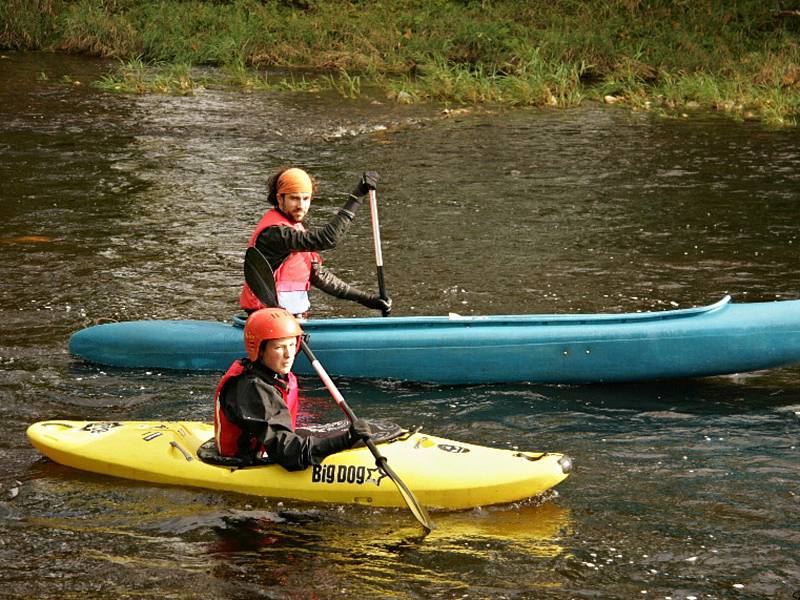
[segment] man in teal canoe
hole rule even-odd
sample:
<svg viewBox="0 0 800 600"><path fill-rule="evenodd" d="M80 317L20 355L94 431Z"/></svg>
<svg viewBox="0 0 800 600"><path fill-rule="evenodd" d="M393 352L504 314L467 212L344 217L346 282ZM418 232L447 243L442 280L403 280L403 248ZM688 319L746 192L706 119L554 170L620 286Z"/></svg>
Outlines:
<svg viewBox="0 0 800 600"><path fill-rule="evenodd" d="M303 331L295 318L283 308L264 308L252 313L245 324L244 338L248 359L240 359L234 362L219 382L214 398L215 428L215 440L219 455L239 457L246 464L279 464L288 470L302 470L312 465L318 465L325 457L348 448L372 433L369 424L361 419L356 419L346 431L332 437L301 436L295 433L298 404L297 380L291 370Z"/></svg>
<svg viewBox="0 0 800 600"><path fill-rule="evenodd" d="M304 317L310 308L309 289L313 286L335 297L357 302L368 308L388 313L391 309L391 299L382 299L378 295L364 292L344 282L324 267L319 252L334 248L345 235L362 202L363 197L376 188L379 178L376 172L364 172L345 204L325 227L306 230L303 223L308 212L316 186L314 181L304 170L297 168L286 168L273 175L268 182L268 200L274 207L263 215L251 236L248 247L256 246L267 259L274 272L279 304L295 315ZM249 313L263 307L245 282L240 297L240 306Z"/></svg>

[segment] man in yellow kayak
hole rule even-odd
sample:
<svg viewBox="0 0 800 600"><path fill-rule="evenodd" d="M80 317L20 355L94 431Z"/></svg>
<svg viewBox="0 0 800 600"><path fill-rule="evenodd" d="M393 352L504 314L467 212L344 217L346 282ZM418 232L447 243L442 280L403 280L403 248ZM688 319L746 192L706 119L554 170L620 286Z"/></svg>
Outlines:
<svg viewBox="0 0 800 600"><path fill-rule="evenodd" d="M218 452L223 456L235 456L244 460L246 464L279 464L288 470L302 470L312 465L318 465L326 456L349 448L359 440L371 434L369 423L357 418L346 432L330 437L300 436L295 433L298 404L297 380L291 370L303 332L297 320L283 308L264 308L252 313L245 324L244 339L248 358L236 360L221 379L215 392L215 439Z"/></svg>
<svg viewBox="0 0 800 600"><path fill-rule="evenodd" d="M362 202L363 197L376 188L379 178L376 172L365 172L345 204L324 227L306 230L303 222L308 213L316 187L315 182L303 169L289 168L278 172L268 181L268 200L273 206L259 221L249 241L248 247L257 247L267 259L274 272L279 304L295 315L305 315L310 308L309 289L313 286L335 297L357 302L368 308L383 311L388 314L391 309L391 299L382 299L378 295L364 292L344 282L324 267L319 252L334 248L345 235ZM245 283L240 296L240 306L249 313L263 306Z"/></svg>

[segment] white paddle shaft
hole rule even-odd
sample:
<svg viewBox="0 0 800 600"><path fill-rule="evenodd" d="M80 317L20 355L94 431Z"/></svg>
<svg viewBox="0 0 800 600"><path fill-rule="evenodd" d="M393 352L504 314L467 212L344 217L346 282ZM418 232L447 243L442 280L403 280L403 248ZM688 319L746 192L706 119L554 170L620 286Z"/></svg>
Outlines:
<svg viewBox="0 0 800 600"><path fill-rule="evenodd" d="M382 252L381 247L379 221L377 206L376 190L369 190L369 195L370 209L372 222L374 247L375 251L376 263L379 268L383 266Z"/></svg>

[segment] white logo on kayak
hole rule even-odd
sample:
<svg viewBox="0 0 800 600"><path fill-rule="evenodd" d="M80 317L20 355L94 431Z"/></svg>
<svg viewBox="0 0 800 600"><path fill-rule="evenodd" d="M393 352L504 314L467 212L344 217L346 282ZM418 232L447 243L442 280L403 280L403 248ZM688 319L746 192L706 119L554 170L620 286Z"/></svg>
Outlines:
<svg viewBox="0 0 800 600"><path fill-rule="evenodd" d="M82 428L82 430L93 434L97 434L106 432L114 428L121 426L122 424L118 422L96 422L94 423L89 423Z"/></svg>
<svg viewBox="0 0 800 600"><path fill-rule="evenodd" d="M439 449L449 453L461 454L471 452L468 448L452 444L438 444L437 447Z"/></svg>
<svg viewBox="0 0 800 600"><path fill-rule="evenodd" d="M414 446L414 450L431 448L435 446L439 449L449 453L462 454L470 452L470 449L454 444L447 444L437 443L427 437L424 436L417 440Z"/></svg>

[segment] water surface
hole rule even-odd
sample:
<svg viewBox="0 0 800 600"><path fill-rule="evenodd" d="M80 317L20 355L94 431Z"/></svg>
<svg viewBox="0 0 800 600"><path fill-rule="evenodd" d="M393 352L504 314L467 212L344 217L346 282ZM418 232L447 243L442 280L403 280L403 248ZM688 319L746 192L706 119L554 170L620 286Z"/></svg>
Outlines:
<svg viewBox="0 0 800 600"><path fill-rule="evenodd" d="M319 179L322 195L311 213L318 224L337 209L363 169L377 169L386 279L397 315L609 312L666 309L712 303L728 292L739 302L800 298L798 271L799 134L700 114L666 120L610 107L442 115L440 106L399 106L377 97L352 102L333 95L255 94L210 89L186 98L106 95L87 84L108 66L85 58L11 53L0 59L0 366L0 458L0 584L8 597L299 598L790 598L800 587L798 510L800 383L798 368L689 381L607 386L425 386L383 382L338 382L359 416L385 418L455 439L500 447L568 452L577 469L552 495L534 503L434 515L438 528L424 540L406 511L317 506L116 480L75 471L41 459L23 436L28 423L44 419L210 419L215 374L113 370L85 364L65 353L69 334L90 324L112 320L182 318L226 320L236 312L244 245L264 207L265 178L281 164L302 164ZM361 211L344 246L326 254L326 263L343 279L373 290L375 274L368 212ZM319 382L306 378L304 421L340 418ZM318 295L314 299L318 317L368 315L364 308Z"/></svg>

